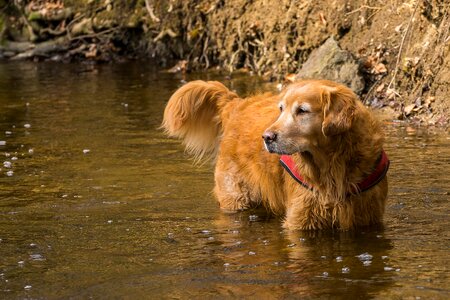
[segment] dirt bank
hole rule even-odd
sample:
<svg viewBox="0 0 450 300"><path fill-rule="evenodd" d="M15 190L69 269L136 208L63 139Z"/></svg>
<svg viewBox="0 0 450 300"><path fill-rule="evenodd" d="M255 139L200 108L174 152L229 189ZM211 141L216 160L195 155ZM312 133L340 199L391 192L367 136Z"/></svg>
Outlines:
<svg viewBox="0 0 450 300"><path fill-rule="evenodd" d="M407 119L424 124L446 125L449 121L450 59L450 7L447 0L428 0L390 1L382 0L328 1L262 0L254 1L236 0L172 1L152 0L119 1L115 0L16 0L12 1L0 0L0 8L3 13L0 19L0 56L6 59L47 59L67 61L76 60L103 62L142 57L152 57L163 66L168 67L179 60L179 69L205 69L217 66L229 73L239 69L263 76L269 80L284 81L300 70L312 51L320 46L331 36L358 60L364 87L360 94L363 101L372 106L390 111L399 119Z"/></svg>

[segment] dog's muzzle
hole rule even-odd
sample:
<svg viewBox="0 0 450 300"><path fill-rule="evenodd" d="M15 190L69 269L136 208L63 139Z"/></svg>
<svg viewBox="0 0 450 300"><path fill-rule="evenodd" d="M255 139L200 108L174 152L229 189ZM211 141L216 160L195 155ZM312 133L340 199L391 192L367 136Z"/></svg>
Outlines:
<svg viewBox="0 0 450 300"><path fill-rule="evenodd" d="M276 148L277 133L270 131L266 131L262 136L262 137L264 140L264 144L267 151L271 153L277 152L276 150L277 146Z"/></svg>

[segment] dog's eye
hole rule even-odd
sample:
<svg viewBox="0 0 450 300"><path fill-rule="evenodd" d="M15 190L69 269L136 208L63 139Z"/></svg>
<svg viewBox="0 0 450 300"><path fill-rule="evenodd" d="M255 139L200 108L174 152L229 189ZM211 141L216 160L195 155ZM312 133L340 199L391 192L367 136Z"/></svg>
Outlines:
<svg viewBox="0 0 450 300"><path fill-rule="evenodd" d="M296 112L298 116L298 114L304 114L309 112L309 111L302 107L299 107Z"/></svg>

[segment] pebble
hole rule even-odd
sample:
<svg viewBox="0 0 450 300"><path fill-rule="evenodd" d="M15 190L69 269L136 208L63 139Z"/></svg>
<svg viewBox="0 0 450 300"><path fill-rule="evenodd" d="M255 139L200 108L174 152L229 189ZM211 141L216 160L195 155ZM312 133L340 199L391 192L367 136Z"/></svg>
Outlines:
<svg viewBox="0 0 450 300"><path fill-rule="evenodd" d="M90 150L88 149L83 149L83 153L86 154L90 152Z"/></svg>
<svg viewBox="0 0 450 300"><path fill-rule="evenodd" d="M366 266L370 266L372 262L371 260L365 260L367 261L363 261L363 265Z"/></svg>
<svg viewBox="0 0 450 300"><path fill-rule="evenodd" d="M394 269L395 268L389 267L384 267L384 271L393 271Z"/></svg>
<svg viewBox="0 0 450 300"><path fill-rule="evenodd" d="M10 177L13 176L14 172L11 170L9 171L8 172L7 170L6 175Z"/></svg>
<svg viewBox="0 0 450 300"><path fill-rule="evenodd" d="M229 267L230 265L230 263L224 263L223 267L224 266L225 267Z"/></svg>
<svg viewBox="0 0 450 300"><path fill-rule="evenodd" d="M18 265L23 266L25 262L24 261L20 261L19 260Z"/></svg>
<svg viewBox="0 0 450 300"><path fill-rule="evenodd" d="M24 124L24 127L27 128L31 128L31 125L27 123L28 124Z"/></svg>
<svg viewBox="0 0 450 300"><path fill-rule="evenodd" d="M10 131L5 131L5 135L10 135L13 133Z"/></svg>
<svg viewBox="0 0 450 300"><path fill-rule="evenodd" d="M208 237L208 240L212 241L216 239L215 238L211 236L212 237Z"/></svg>
<svg viewBox="0 0 450 300"><path fill-rule="evenodd" d="M324 272L322 273L323 277L328 277L329 275L329 273L328 272Z"/></svg>
<svg viewBox="0 0 450 300"><path fill-rule="evenodd" d="M19 159L15 156L10 158L12 159L10 160L15 161Z"/></svg>
<svg viewBox="0 0 450 300"><path fill-rule="evenodd" d="M307 240L304 238L300 238L298 239L302 242L305 242Z"/></svg>
<svg viewBox="0 0 450 300"><path fill-rule="evenodd" d="M27 285L23 287L25 288L24 289L28 290L32 288L32 286L31 285Z"/></svg>
<svg viewBox="0 0 450 300"><path fill-rule="evenodd" d="M247 253L250 255L256 255L256 252L250 251Z"/></svg>
<svg viewBox="0 0 450 300"><path fill-rule="evenodd" d="M348 267L343 267L342 269L342 273L350 273L350 268Z"/></svg>
<svg viewBox="0 0 450 300"><path fill-rule="evenodd" d="M249 218L250 221L256 221L258 218L258 216L256 215L250 215Z"/></svg>
<svg viewBox="0 0 450 300"><path fill-rule="evenodd" d="M106 222L110 224L114 222L112 220L108 220L108 221Z"/></svg>
<svg viewBox="0 0 450 300"><path fill-rule="evenodd" d="M31 254L30 256L30 260L31 259L35 261L42 261L46 259L40 254Z"/></svg>
<svg viewBox="0 0 450 300"><path fill-rule="evenodd" d="M11 168L12 165L11 162L7 161L4 161L3 164L4 167L7 168Z"/></svg>
<svg viewBox="0 0 450 300"><path fill-rule="evenodd" d="M321 259L326 259L326 256L321 256Z"/></svg>
<svg viewBox="0 0 450 300"><path fill-rule="evenodd" d="M371 261L373 257L373 256L366 252L366 253L361 254L356 256L359 260L364 262L365 261Z"/></svg>
<svg viewBox="0 0 450 300"><path fill-rule="evenodd" d="M202 230L201 233L205 234L209 234L212 232L209 230Z"/></svg>
<svg viewBox="0 0 450 300"><path fill-rule="evenodd" d="M29 154L33 154L34 153L34 149L30 148L28 151Z"/></svg>
<svg viewBox="0 0 450 300"><path fill-rule="evenodd" d="M343 261L343 257L342 256L338 256L337 258L336 256L336 262L342 262Z"/></svg>
<svg viewBox="0 0 450 300"><path fill-rule="evenodd" d="M6 145L6 141L0 141L0 146L5 146Z"/></svg>

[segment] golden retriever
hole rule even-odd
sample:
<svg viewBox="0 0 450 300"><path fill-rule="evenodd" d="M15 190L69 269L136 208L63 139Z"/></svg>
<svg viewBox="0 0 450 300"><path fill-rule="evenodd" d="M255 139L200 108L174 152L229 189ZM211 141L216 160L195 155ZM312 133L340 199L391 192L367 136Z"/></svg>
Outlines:
<svg viewBox="0 0 450 300"><path fill-rule="evenodd" d="M389 162L382 148L384 139L380 124L349 88L331 81L319 80L306 80L293 83L278 95L268 93L243 99L220 83L213 81L193 81L179 88L171 97L165 109L162 125L168 135L183 139L186 149L198 160L213 158L215 162L215 185L214 192L222 209L228 211L238 211L262 205L275 214L284 217L283 226L288 229L312 230L337 228L343 231L381 223L386 201L388 186L386 174Z"/></svg>

